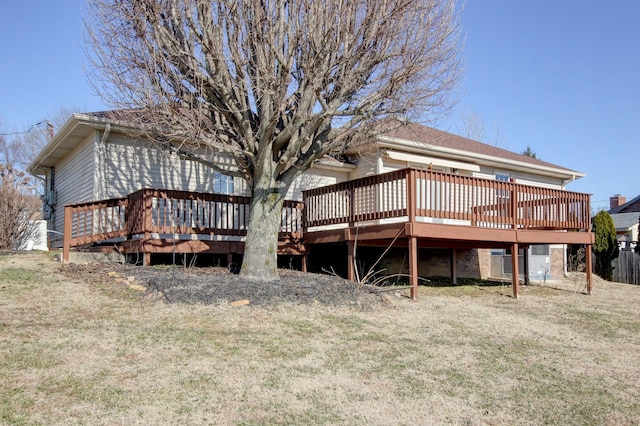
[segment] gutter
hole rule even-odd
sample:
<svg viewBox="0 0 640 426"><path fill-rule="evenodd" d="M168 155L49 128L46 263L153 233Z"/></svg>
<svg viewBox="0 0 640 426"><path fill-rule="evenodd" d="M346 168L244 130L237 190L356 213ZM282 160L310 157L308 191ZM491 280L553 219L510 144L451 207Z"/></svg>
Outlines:
<svg viewBox="0 0 640 426"><path fill-rule="evenodd" d="M576 180L577 178L575 174L570 178L568 179L564 179L562 185L562 189L565 190L566 190L566 185L567 185L572 182Z"/></svg>

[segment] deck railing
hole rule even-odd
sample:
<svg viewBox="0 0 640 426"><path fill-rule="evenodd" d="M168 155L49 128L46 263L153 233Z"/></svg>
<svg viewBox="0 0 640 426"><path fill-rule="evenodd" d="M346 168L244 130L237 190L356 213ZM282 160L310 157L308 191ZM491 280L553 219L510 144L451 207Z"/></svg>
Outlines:
<svg viewBox="0 0 640 426"><path fill-rule="evenodd" d="M301 240L304 230L334 225L347 226L368 222L382 223L386 220L417 220L489 228L511 228L565 230L590 230L589 195L561 190L541 188L520 184L426 170L405 169L314 189L303 192L303 202L286 201L282 210L280 237ZM76 204L65 207L64 248L68 248L121 237L139 236L150 238L152 234L176 235L182 234L245 236L248 223L250 198L241 196L152 189L144 189L121 198Z"/></svg>
<svg viewBox="0 0 640 426"><path fill-rule="evenodd" d="M188 234L238 236L245 236L249 217L249 208L250 198L241 196L152 189L144 189L135 192L126 197L82 203L65 206L64 237L63 247L67 250L72 247L118 238L132 236L143 236L148 238L153 234L183 235ZM302 235L302 203L286 200L282 210L280 238L300 239Z"/></svg>
<svg viewBox="0 0 640 426"><path fill-rule="evenodd" d="M517 228L563 230L590 230L590 214L589 195L561 190L535 187L511 182L506 182L427 170L406 169L309 190L302 193L305 206L305 225L307 229L340 224L352 226L357 223L395 218L407 220L417 220L490 228Z"/></svg>

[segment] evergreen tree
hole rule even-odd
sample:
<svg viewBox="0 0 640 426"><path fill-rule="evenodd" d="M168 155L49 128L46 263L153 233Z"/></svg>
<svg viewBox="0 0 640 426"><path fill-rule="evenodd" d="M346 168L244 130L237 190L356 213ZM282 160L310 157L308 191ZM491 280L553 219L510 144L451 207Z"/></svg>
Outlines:
<svg viewBox="0 0 640 426"><path fill-rule="evenodd" d="M595 267L595 273L604 279L608 280L612 280L612 268L611 263L619 254L619 250L614 223L609 213L603 210L596 215L593 222L593 231L595 235L595 242L593 246L593 250L596 258Z"/></svg>
<svg viewBox="0 0 640 426"><path fill-rule="evenodd" d="M522 155L530 157L535 159L539 159L537 156L537 155L533 149L528 145L525 150L521 153Z"/></svg>

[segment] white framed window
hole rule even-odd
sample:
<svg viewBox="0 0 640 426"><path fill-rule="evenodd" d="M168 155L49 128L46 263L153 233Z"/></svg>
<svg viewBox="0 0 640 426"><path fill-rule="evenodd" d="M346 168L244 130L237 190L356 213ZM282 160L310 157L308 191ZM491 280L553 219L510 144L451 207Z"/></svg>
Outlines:
<svg viewBox="0 0 640 426"><path fill-rule="evenodd" d="M501 202L507 202L510 194L508 190L497 190L496 193L496 198ZM503 182L510 182L510 178L511 178L509 174L502 172L496 172L495 175L495 180Z"/></svg>
<svg viewBox="0 0 640 426"><path fill-rule="evenodd" d="M213 192L220 194L225 194L229 195L234 194L234 180L232 176L225 175L221 173L215 172L214 173Z"/></svg>
<svg viewBox="0 0 640 426"><path fill-rule="evenodd" d="M496 172L495 175L495 180L499 181L508 182L509 182L511 177L510 176L509 174L500 172Z"/></svg>
<svg viewBox="0 0 640 426"><path fill-rule="evenodd" d="M549 254L549 245L543 244L539 244L541 245L532 245L530 248L531 255L541 255L548 256Z"/></svg>

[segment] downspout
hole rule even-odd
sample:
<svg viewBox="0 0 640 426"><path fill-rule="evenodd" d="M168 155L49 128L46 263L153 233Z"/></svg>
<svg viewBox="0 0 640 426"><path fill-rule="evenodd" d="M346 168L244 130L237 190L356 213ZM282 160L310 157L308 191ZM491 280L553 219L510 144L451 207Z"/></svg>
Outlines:
<svg viewBox="0 0 640 426"><path fill-rule="evenodd" d="M111 128L111 124L107 123L100 139L98 148L97 153L97 159L96 163L97 169L95 175L96 182L95 185L96 191L96 195L97 199L104 199L106 190L105 186L106 184L104 167L106 151L106 145L110 132Z"/></svg>
<svg viewBox="0 0 640 426"><path fill-rule="evenodd" d="M571 178L569 179L563 179L562 182L562 189L563 191L567 189L566 186L568 185L575 180L576 180L576 175L571 175Z"/></svg>
<svg viewBox="0 0 640 426"><path fill-rule="evenodd" d="M381 174L383 170L384 166L384 162L382 157L386 154L386 150L381 150L378 155L376 161L376 174Z"/></svg>

